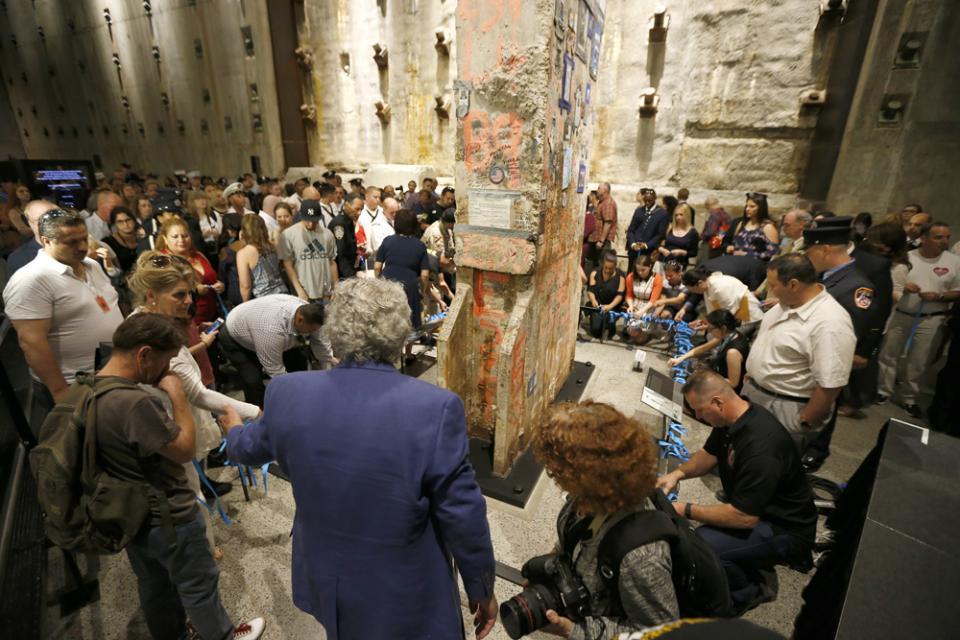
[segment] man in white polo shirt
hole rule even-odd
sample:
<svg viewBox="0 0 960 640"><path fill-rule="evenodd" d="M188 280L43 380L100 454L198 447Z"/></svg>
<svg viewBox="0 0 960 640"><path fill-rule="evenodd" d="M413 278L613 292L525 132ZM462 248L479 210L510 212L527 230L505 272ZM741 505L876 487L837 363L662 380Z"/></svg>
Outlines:
<svg viewBox="0 0 960 640"><path fill-rule="evenodd" d="M774 414L790 434L802 455L811 440L833 417L836 398L848 382L856 344L856 337L849 314L826 290L819 280L815 267L805 255L794 253L778 257L770 262L767 269L768 292L780 302L764 315L746 363L747 380L742 393Z"/></svg>
<svg viewBox="0 0 960 640"><path fill-rule="evenodd" d="M924 227L920 237L920 247L908 253L911 267L903 293L890 319L880 357L880 377L877 404L884 404L893 393L899 365L905 366L906 372L901 378L901 399L905 409L912 417L919 418L923 414L916 403L919 392L919 381L931 363L934 347L940 343L943 329L951 304L960 299L960 257L947 251L951 237L950 227L944 222L934 222Z"/></svg>
<svg viewBox="0 0 960 640"><path fill-rule="evenodd" d="M78 371L93 371L96 351L101 342L109 343L116 328L123 320L118 304L118 295L98 263L87 257L88 235L85 221L80 215L53 208L39 219L39 234L43 249L32 262L20 269L7 284L3 293L5 310L18 334L19 343L34 378L34 394L40 409L49 408L63 397Z"/></svg>

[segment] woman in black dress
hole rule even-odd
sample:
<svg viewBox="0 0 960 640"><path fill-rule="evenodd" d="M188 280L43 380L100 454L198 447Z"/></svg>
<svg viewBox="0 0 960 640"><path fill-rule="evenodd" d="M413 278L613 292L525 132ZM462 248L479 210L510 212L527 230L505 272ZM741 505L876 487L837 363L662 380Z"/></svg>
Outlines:
<svg viewBox="0 0 960 640"><path fill-rule="evenodd" d="M616 331L616 321L605 316L606 312L618 309L621 305L624 299L626 289L625 278L623 274L617 267L617 254L611 250L607 250L602 257L601 266L592 272L589 279L587 294L591 306L598 310L590 314L590 333L595 338L601 338L605 327L608 339L613 337Z"/></svg>
<svg viewBox="0 0 960 640"><path fill-rule="evenodd" d="M658 250L663 261L676 261L686 270L690 259L696 257L698 253L698 246L700 241L699 234L690 222L691 214L691 208L685 203L680 203L674 210L672 221L666 230L664 238Z"/></svg>
<svg viewBox="0 0 960 640"><path fill-rule="evenodd" d="M705 354L704 364L728 380L739 395L743 384L747 357L749 353L749 342L737 329L740 323L727 309L718 309L706 315L707 331L711 339L680 357L671 359L667 362L673 367L689 358L698 357Z"/></svg>
<svg viewBox="0 0 960 640"><path fill-rule="evenodd" d="M116 254L120 269L126 274L131 271L137 260L137 254L138 232L140 228L140 223L128 207L118 206L110 210L109 223L111 234L103 239L104 243L108 245Z"/></svg>
<svg viewBox="0 0 960 640"><path fill-rule="evenodd" d="M400 209L396 214L394 221L395 234L385 238L378 249L375 262L375 275L400 282L404 286L411 312L411 322L414 330L420 329L421 323L421 289L426 292L430 292L428 255L425 244L415 236L419 229L419 223L415 214L406 209ZM412 344L407 343L406 354L408 358L412 356Z"/></svg>

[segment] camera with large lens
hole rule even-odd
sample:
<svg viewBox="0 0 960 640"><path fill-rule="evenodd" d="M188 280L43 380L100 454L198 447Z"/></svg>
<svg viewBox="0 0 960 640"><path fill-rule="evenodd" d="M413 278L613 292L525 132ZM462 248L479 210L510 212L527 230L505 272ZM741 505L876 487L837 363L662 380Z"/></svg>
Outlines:
<svg viewBox="0 0 960 640"><path fill-rule="evenodd" d="M510 637L515 640L541 628L549 622L546 616L547 610L554 610L560 615L576 621L583 620L589 612L589 594L567 556L559 554L548 554L533 558L526 562L521 571L522 575L529 581L530 586L500 606L500 616L504 627Z"/></svg>

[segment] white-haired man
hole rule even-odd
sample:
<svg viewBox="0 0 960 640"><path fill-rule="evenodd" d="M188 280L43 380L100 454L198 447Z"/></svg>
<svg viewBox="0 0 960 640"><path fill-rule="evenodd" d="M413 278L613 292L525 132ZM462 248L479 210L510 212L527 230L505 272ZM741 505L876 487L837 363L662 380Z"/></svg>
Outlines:
<svg viewBox="0 0 960 640"><path fill-rule="evenodd" d="M338 282L323 330L342 365L328 371L295 373L275 379L269 387L262 417L244 426L235 414L223 418L229 459L250 465L276 460L289 476L297 501L292 569L293 601L341 638L462 638L462 622L457 585L449 558L454 559L475 616L476 638L485 638L496 621L497 605L493 592L494 560L484 502L469 461L464 406L456 394L401 374L394 368L411 327L410 311L402 284L384 279L352 278ZM317 428L317 415L323 415L323 428Z"/></svg>

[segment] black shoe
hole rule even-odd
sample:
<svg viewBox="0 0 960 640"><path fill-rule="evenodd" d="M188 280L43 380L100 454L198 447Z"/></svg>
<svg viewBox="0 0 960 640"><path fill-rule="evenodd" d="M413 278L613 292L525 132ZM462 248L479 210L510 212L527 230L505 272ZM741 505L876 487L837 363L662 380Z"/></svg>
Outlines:
<svg viewBox="0 0 960 640"><path fill-rule="evenodd" d="M873 402L875 404L879 406L885 405L889 401L889 397L881 393L877 393Z"/></svg>
<svg viewBox="0 0 960 640"><path fill-rule="evenodd" d="M824 463L826 457L814 454L805 454L801 459L801 463L804 469L808 473L813 473L820 469L820 468Z"/></svg>
<svg viewBox="0 0 960 640"><path fill-rule="evenodd" d="M217 497L223 496L230 492L233 488L231 483L222 482L218 482L208 478L207 479L212 486L215 492ZM207 483L201 483L202 493L209 503L214 497L211 493L206 484Z"/></svg>
<svg viewBox="0 0 960 640"><path fill-rule="evenodd" d="M224 466L227 458L225 449L221 451L217 449L208 454L206 461L206 468L210 469Z"/></svg>
<svg viewBox="0 0 960 640"><path fill-rule="evenodd" d="M906 404L903 408L911 417L916 418L922 418L922 409L918 405L914 404Z"/></svg>

